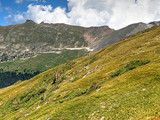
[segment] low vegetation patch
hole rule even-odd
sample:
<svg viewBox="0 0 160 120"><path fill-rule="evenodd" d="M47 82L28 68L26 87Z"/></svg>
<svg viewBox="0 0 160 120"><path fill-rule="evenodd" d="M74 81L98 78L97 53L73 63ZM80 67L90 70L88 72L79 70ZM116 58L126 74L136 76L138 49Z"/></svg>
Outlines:
<svg viewBox="0 0 160 120"><path fill-rule="evenodd" d="M47 90L45 88L41 88L38 90L30 90L29 92L19 96L20 97L18 97L20 101L25 102L27 102L34 97L37 97L45 92Z"/></svg>
<svg viewBox="0 0 160 120"><path fill-rule="evenodd" d="M63 97L63 99L62 99L58 102L63 103L64 101L68 101L80 96L86 94L86 95L89 94L95 90L100 88L101 87L99 83L93 83L90 87L82 89L75 89L75 90L70 92Z"/></svg>
<svg viewBox="0 0 160 120"><path fill-rule="evenodd" d="M83 56L84 56L88 54L88 51L84 50L65 50L61 51L61 54L51 53L43 53L36 55L38 56L27 58L29 59L22 59L10 61L5 61L7 62L0 63L0 88L3 88L11 85L15 83L19 80L27 80L42 72L54 67L55 66L65 63L63 70L59 70L64 72L72 68L75 63L73 61L69 61ZM4 61L6 59L6 55L2 55L5 57L3 57Z"/></svg>
<svg viewBox="0 0 160 120"><path fill-rule="evenodd" d="M136 68L143 65L147 64L151 61L147 60L134 60L132 61L126 65L124 66L125 67L118 70L117 71L112 73L111 76L113 78L122 74L126 72Z"/></svg>
<svg viewBox="0 0 160 120"><path fill-rule="evenodd" d="M16 97L11 100L10 101L9 103L4 106L7 110L7 112L15 111L21 108L28 107L29 107L36 103L37 101L45 99L42 97L43 92L44 94L46 90L46 88L38 88L40 89L35 90L37 89L32 89L27 92L28 93L23 93Z"/></svg>

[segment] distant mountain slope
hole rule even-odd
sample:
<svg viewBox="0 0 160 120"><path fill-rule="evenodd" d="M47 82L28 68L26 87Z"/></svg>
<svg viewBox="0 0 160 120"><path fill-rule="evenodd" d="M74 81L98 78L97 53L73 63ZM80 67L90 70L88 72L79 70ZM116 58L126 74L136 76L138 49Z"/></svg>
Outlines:
<svg viewBox="0 0 160 120"><path fill-rule="evenodd" d="M160 115L160 49L160 27L156 26L141 32L140 32L133 36L127 38L107 47L88 56L74 60L53 68L36 76L29 80L22 82L18 82L14 85L0 90L0 119L5 120L14 120L18 119L23 120L85 120L109 120L107 119L116 120L158 120Z"/></svg>
<svg viewBox="0 0 160 120"><path fill-rule="evenodd" d="M88 43L89 46L93 48L97 45L100 44L98 43L102 41L102 39L103 39L113 32L114 32L114 29L112 29L107 26L104 26L100 27L94 27L86 28L86 32L84 34L85 39Z"/></svg>
<svg viewBox="0 0 160 120"><path fill-rule="evenodd" d="M0 88L2 88L13 84L19 80L25 80L31 78L37 74L49 69L57 65L59 65L73 59L87 55L94 45L98 43L105 36L115 31L107 26L97 27L86 28L77 26L73 26L64 24L49 24L45 23L37 24L30 20L28 20L24 23L15 25L7 26L0 26L0 84Z"/></svg>
<svg viewBox="0 0 160 120"><path fill-rule="evenodd" d="M155 25L159 26L160 25L160 21L154 21L152 22L151 22L148 24Z"/></svg>
<svg viewBox="0 0 160 120"><path fill-rule="evenodd" d="M16 60L0 63L0 88L3 88L11 85L15 83L20 80L22 81L25 80L29 79L40 73L53 67L64 63L70 60L77 59L75 58L81 57L89 54L87 50L64 50L60 52L62 53L56 54L58 53L43 53L39 54L35 57L33 57L25 59Z"/></svg>
<svg viewBox="0 0 160 120"><path fill-rule="evenodd" d="M151 27L154 25L142 23L134 23L136 24L132 24L119 30L117 30L105 38L96 46L95 47L93 52L92 50L92 53L101 49L107 46L115 43L121 40L126 38L127 37L132 35L136 33Z"/></svg>
<svg viewBox="0 0 160 120"><path fill-rule="evenodd" d="M74 48L93 47L89 40L84 36L86 36L94 39L97 35L98 36L98 40L102 38L104 36L109 34L114 31L113 30L106 26L97 28L90 32L90 29L93 29L91 28L85 28L77 26L72 26L64 24L49 24L45 23L37 24L30 20L27 20L25 23L21 24L2 27L1 25L0 30L0 59L1 61L5 61L20 58L25 58L34 56L38 54L38 53L42 53L51 51L55 51L58 49L70 48ZM96 42L96 39L93 41Z"/></svg>

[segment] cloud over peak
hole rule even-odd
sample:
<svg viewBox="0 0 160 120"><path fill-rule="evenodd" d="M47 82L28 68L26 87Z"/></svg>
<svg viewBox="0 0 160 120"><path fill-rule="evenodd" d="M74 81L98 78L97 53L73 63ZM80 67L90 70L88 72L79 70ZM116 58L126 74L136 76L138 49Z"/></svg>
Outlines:
<svg viewBox="0 0 160 120"><path fill-rule="evenodd" d="M14 15L12 15L12 20L11 18L12 23L19 23L23 22L27 19L30 19L38 23L42 22L43 21L47 23L64 23L74 25L78 25L87 27L92 26L96 26L109 25L109 26L117 29L125 26L132 23L139 22L149 22L155 20L160 20L160 0L117 0L68 0L68 4L69 12L68 11L67 13L65 8L58 7L54 9L53 9L51 5L31 5L33 4L28 5L28 9L27 11L20 14ZM19 1L23 1L21 0L16 0Z"/></svg>

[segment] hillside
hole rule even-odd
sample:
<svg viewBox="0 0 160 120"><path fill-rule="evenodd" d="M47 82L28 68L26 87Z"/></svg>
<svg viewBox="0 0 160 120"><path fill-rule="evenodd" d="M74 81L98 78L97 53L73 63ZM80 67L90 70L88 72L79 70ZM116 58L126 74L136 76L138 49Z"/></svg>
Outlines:
<svg viewBox="0 0 160 120"><path fill-rule="evenodd" d="M13 120L19 119L20 120L73 120L77 119L82 120L123 120L132 119L156 120L160 119L160 53L160 27L156 26L129 37L88 56L74 60L53 68L36 76L29 80L22 82L18 82L14 85L0 90L0 119Z"/></svg>
<svg viewBox="0 0 160 120"><path fill-rule="evenodd" d="M102 40L95 46L94 51L90 52L92 53L106 47L107 46L115 43L123 39L124 39L129 36L133 35L137 33L153 26L154 24L149 23L151 24L149 24L143 23L139 22L141 23L137 23L129 25L121 29L115 31L111 34L107 36Z"/></svg>
<svg viewBox="0 0 160 120"><path fill-rule="evenodd" d="M24 23L15 25L7 26L0 26L0 83L1 81L0 88L2 88L13 84L19 80L25 80L30 78L44 71L73 59L87 55L94 45L99 43L103 37L108 35L114 31L107 26L97 27L86 28L77 26L73 26L64 24L49 24L45 23L37 24L30 20L28 20Z"/></svg>
<svg viewBox="0 0 160 120"><path fill-rule="evenodd" d="M154 21L152 22L151 22L148 24L155 25L159 26L160 25L160 21Z"/></svg>
<svg viewBox="0 0 160 120"><path fill-rule="evenodd" d="M38 74L47 70L51 68L64 63L70 60L76 59L76 58L84 56L88 54L88 51L86 50L62 50L60 54L52 53L43 53L39 54L35 57L28 58L26 59L22 59L5 62L0 63L0 88L3 88L9 86L13 84L19 80L26 80L31 78Z"/></svg>
<svg viewBox="0 0 160 120"><path fill-rule="evenodd" d="M91 28L86 28L77 26L73 26L64 24L51 24L45 23L37 24L30 20L28 20L24 23L15 25L0 27L0 61L6 61L15 59L26 58L30 57L35 56L40 53L53 52L53 53L57 51L58 50L62 50L66 48L84 48L86 47L91 48L94 46L90 45L90 40L85 37L86 36L90 38L93 38L98 37L99 39L98 40L109 34L113 32L114 30L109 28L108 26L99 27L95 28L90 32L89 32ZM99 33L95 36L93 35L97 32Z"/></svg>

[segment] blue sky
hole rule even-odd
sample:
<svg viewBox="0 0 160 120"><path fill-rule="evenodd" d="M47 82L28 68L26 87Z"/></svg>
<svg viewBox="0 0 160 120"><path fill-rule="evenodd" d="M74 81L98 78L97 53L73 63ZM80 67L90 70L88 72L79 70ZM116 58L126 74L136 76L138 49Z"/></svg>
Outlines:
<svg viewBox="0 0 160 120"><path fill-rule="evenodd" d="M42 21L46 23L62 23L87 27L94 26L100 26L107 25L112 28L117 29L121 28L130 24L139 22L143 22L147 23L153 21L160 21L160 0L0 0L0 25L6 26L4 25L18 24L23 23L28 19L32 20L38 24L42 22Z"/></svg>
<svg viewBox="0 0 160 120"><path fill-rule="evenodd" d="M27 7L29 4L38 5L52 5L53 8L55 8L59 6L63 8L65 7L66 9L66 11L68 11L67 0L19 0L18 4L17 2L16 4L16 0L0 0L1 5L0 8L0 25L4 26L9 24L11 23L7 23L7 20L5 18L9 15L13 15L27 11Z"/></svg>

